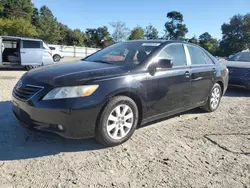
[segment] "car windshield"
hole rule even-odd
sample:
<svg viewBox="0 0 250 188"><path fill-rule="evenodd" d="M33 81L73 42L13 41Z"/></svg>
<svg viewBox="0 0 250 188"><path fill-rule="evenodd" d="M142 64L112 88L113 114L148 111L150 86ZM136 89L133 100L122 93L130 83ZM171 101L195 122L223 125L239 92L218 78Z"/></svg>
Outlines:
<svg viewBox="0 0 250 188"><path fill-rule="evenodd" d="M88 57L83 60L86 61L90 61L104 63L122 65L138 65L144 61L150 54L154 49L158 47L161 43L153 42L141 42L136 41L132 42L124 42L115 44L105 48Z"/></svg>
<svg viewBox="0 0 250 188"><path fill-rule="evenodd" d="M230 61L239 61L246 62L250 62L250 52L240 52L228 59Z"/></svg>

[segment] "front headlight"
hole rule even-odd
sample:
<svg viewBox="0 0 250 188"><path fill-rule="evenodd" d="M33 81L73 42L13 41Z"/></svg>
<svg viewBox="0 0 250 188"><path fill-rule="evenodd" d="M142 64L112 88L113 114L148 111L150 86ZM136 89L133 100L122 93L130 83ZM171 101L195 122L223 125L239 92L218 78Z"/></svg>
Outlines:
<svg viewBox="0 0 250 188"><path fill-rule="evenodd" d="M49 92L43 99L44 100L58 99L69 98L84 97L89 96L100 86L96 85L85 85L87 86L82 86L66 87L56 88Z"/></svg>

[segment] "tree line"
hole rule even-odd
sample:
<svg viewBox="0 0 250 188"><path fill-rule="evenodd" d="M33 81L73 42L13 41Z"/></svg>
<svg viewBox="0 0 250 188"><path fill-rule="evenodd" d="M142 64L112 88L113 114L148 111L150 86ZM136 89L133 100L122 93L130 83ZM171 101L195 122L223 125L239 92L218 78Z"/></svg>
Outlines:
<svg viewBox="0 0 250 188"><path fill-rule="evenodd" d="M107 46L113 43L127 40L144 39L156 39L179 40L184 40L201 46L214 55L221 56L227 56L236 53L245 49L250 48L250 14L242 15L236 15L231 18L229 23L225 23L221 26L222 34L222 39L218 40L210 35L207 31L198 37L194 36L190 38L185 37L188 32L188 28L184 22L183 16L180 12L174 11L167 13L164 34L163 36L160 36L158 31L151 23L145 28L137 26L131 30L127 27L125 23L121 21L109 23L113 30L111 34L106 26L95 28L87 28L85 32L78 29L71 29L66 25L58 21L51 11L47 6L43 6L39 9L34 6L30 0L0 0L0 35L18 36L40 38L49 43L64 45L72 45L93 47L100 48Z"/></svg>

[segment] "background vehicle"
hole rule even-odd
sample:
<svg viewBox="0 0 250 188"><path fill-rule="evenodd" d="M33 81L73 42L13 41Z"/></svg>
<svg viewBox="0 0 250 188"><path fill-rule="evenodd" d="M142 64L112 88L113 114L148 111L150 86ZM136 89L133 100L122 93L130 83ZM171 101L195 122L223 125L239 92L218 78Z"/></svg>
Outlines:
<svg viewBox="0 0 250 188"><path fill-rule="evenodd" d="M49 48L42 40L38 39L23 38L19 37L13 37L4 36L0 37L0 44L1 50L0 57L0 66L8 67L11 66L22 66L26 68L28 70L41 66L46 65L53 64L53 61L51 52Z"/></svg>
<svg viewBox="0 0 250 188"><path fill-rule="evenodd" d="M59 62L64 56L63 52L60 51L58 47L49 46L50 49L52 53L52 55L54 62Z"/></svg>
<svg viewBox="0 0 250 188"><path fill-rule="evenodd" d="M240 52L229 58L228 61L224 61L224 64L228 67L229 71L229 84L231 85L244 87L248 89L250 89L250 52L249 50L245 50L245 51Z"/></svg>
<svg viewBox="0 0 250 188"><path fill-rule="evenodd" d="M82 62L59 64L45 68L40 68L30 71L22 77L13 90L13 112L17 119L24 125L33 129L53 132L68 138L82 138L95 136L99 142L107 146L119 145L129 139L138 125L181 112L197 107L201 107L207 111L212 112L218 108L222 96L226 91L228 83L228 74L226 66L220 63L206 51L195 45L177 41L131 41L115 44L103 49L88 57Z"/></svg>

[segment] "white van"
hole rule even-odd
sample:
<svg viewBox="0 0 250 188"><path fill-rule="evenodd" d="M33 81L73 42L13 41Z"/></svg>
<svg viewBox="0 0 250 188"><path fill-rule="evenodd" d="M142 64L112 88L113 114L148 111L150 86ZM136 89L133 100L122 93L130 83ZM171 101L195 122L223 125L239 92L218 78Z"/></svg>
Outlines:
<svg viewBox="0 0 250 188"><path fill-rule="evenodd" d="M4 36L0 36L0 67L21 66L25 67L28 70L41 66L45 65L49 65L54 63L52 56L51 50L50 49L47 45L46 43L39 39L35 39L18 37Z"/></svg>

